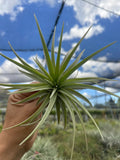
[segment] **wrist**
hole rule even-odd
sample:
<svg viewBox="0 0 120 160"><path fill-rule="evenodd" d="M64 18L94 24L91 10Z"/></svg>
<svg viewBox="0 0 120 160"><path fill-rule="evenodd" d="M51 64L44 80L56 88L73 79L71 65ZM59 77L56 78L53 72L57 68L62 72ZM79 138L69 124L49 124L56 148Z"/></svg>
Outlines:
<svg viewBox="0 0 120 160"><path fill-rule="evenodd" d="M20 160L20 159L23 155L25 152L24 153L24 149L21 145L20 147L19 144L14 143L14 140L11 140L15 138L13 137L11 138L10 134L9 137L5 131L4 133L4 131L0 133L0 160Z"/></svg>

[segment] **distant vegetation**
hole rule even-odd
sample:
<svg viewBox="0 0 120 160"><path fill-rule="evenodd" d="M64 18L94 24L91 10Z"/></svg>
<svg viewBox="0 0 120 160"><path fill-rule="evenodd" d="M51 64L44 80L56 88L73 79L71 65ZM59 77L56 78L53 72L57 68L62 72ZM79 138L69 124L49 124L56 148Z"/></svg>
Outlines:
<svg viewBox="0 0 120 160"><path fill-rule="evenodd" d="M8 94L10 92L1 88L0 89L0 108L6 107L8 99L8 95L9 96Z"/></svg>
<svg viewBox="0 0 120 160"><path fill-rule="evenodd" d="M86 151L86 147L84 135L81 124L77 122L76 129L77 129L76 134L76 138L74 151L73 156L73 160L120 160L120 124L118 120L96 119L96 121L98 124L101 130L104 137L104 140L102 140L98 132L92 122L90 121L84 123L86 130L88 141L88 151ZM39 131L39 136L31 150L24 156L22 160L68 160L70 159L70 155L72 143L72 123L69 122L69 123L66 130L65 131L60 123L59 127L56 123L51 123L48 121Z"/></svg>

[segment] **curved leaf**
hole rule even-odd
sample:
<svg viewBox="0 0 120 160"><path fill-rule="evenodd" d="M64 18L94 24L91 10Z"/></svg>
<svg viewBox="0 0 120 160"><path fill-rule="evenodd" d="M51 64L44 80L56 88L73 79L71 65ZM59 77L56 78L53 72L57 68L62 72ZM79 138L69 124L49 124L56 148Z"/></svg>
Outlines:
<svg viewBox="0 0 120 160"><path fill-rule="evenodd" d="M49 72L52 77L53 75L53 64L52 64L48 50L48 49L43 36L41 31L36 15L35 17L35 13L34 15L35 19L39 33L43 47L44 53L46 60Z"/></svg>
<svg viewBox="0 0 120 160"><path fill-rule="evenodd" d="M87 57L77 64L71 68L72 67L68 67L66 71L64 73L60 80L60 81L64 81L66 79L76 70L86 62L90 59L96 55L100 52L107 48L115 43L116 42L114 42L110 43L109 45L107 45L104 47L98 50Z"/></svg>
<svg viewBox="0 0 120 160"><path fill-rule="evenodd" d="M33 131L19 144L21 145L29 139L38 129L45 121L48 117L56 101L57 95L58 94L54 94L51 98L49 102L49 105L48 105L46 110L43 116L42 117L42 118Z"/></svg>

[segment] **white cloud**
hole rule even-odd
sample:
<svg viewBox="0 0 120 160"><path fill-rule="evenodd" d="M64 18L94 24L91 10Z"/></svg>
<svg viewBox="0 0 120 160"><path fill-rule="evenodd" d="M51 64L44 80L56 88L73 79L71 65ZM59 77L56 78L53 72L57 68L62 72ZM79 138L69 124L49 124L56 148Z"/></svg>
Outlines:
<svg viewBox="0 0 120 160"><path fill-rule="evenodd" d="M82 93L82 95L89 99L90 97L91 99L91 94L90 96L87 92L83 92L85 93Z"/></svg>
<svg viewBox="0 0 120 160"><path fill-rule="evenodd" d="M106 90L113 93L116 93L120 90L113 88L109 87L105 87L105 91Z"/></svg>
<svg viewBox="0 0 120 160"><path fill-rule="evenodd" d="M32 3L41 2L45 2L51 6L52 7L54 7L56 2L56 0L30 0L27 2Z"/></svg>
<svg viewBox="0 0 120 160"><path fill-rule="evenodd" d="M74 72L73 73L70 77L75 78L88 77L97 77L97 74L91 71L85 71L77 70Z"/></svg>
<svg viewBox="0 0 120 160"><path fill-rule="evenodd" d="M84 64L80 69L75 71L71 76L73 78L80 77L78 78L85 77L108 77L108 79L111 75L111 79L113 75L113 78L117 76L119 76L115 79L118 81L107 81L103 83L99 84L103 87L104 85L104 87L113 88L116 90L120 91L120 63L108 63L90 60Z"/></svg>
<svg viewBox="0 0 120 160"><path fill-rule="evenodd" d="M90 27L85 26L80 28L79 27L78 25L74 25L70 30L69 32L65 32L63 35L63 40L70 40L76 38L81 38L85 33L88 29ZM85 39L91 38L92 36L97 35L103 32L104 30L104 28L103 27L99 25L96 25L91 28L93 29L90 29L90 30L86 36Z"/></svg>
<svg viewBox="0 0 120 160"><path fill-rule="evenodd" d="M24 9L23 5L29 3L33 3L40 2L42 3L44 1L52 7L55 6L56 1L54 0L27 0L29 1L21 0L0 0L0 15L3 16L7 14L8 15L10 15L10 19L11 21L15 21L17 15L22 12L24 11Z"/></svg>
<svg viewBox="0 0 120 160"><path fill-rule="evenodd" d="M73 56L75 56L75 54L76 52L80 51L80 45L79 45L76 51ZM72 43L72 44L71 48L76 47L74 46L78 43Z"/></svg>
<svg viewBox="0 0 120 160"><path fill-rule="evenodd" d="M88 3L84 1L72 0L71 1L67 0L66 3L66 5L72 7L75 13L75 17L82 26L80 29L79 26L77 24L72 27L69 32L64 33L63 39L66 40L72 39L75 38L81 38L83 34L87 28L86 26L90 26L92 23L93 27L91 31L90 31L86 37L86 38L90 38L95 35L101 34L104 30L104 28L103 26L99 24L99 20L102 19L109 19L111 22L113 19L119 17L115 15L102 9L98 8L93 5L91 5ZM107 1L101 0L91 0L90 3L93 3L103 8L107 8L105 9L110 10L119 14L120 14L120 2L117 1L119 0L105 0Z"/></svg>
<svg viewBox="0 0 120 160"><path fill-rule="evenodd" d="M106 81L106 82L99 84L102 86L104 86L108 88L114 88L115 90L119 90L120 93L120 73L119 76L114 79L110 81Z"/></svg>
<svg viewBox="0 0 120 160"><path fill-rule="evenodd" d="M86 75L90 76L88 75L92 76L96 74L96 76L103 77L108 77L108 78L113 76L113 77L120 76L120 67L120 63L113 63L107 62L107 63L95 61L89 60L89 61L85 63L82 67L82 72L81 76L86 76ZM104 83L101 84L101 86L105 86L111 88L116 88L116 90L120 90L120 77L118 77L117 80L118 81L108 81Z"/></svg>
<svg viewBox="0 0 120 160"><path fill-rule="evenodd" d="M64 50L64 48L61 48L61 53L64 55L66 55L67 51ZM54 48L55 52L58 52L58 46L57 46Z"/></svg>
<svg viewBox="0 0 120 160"><path fill-rule="evenodd" d="M64 50L65 49L61 47L61 49L62 57L60 58L64 58L64 55L66 55L68 51ZM79 45L76 51L73 55L73 58L75 56L76 52L80 50L80 45ZM71 46L71 48L76 47L74 46L78 43L72 43ZM57 46L54 48L55 52L58 52L58 46Z"/></svg>
<svg viewBox="0 0 120 160"><path fill-rule="evenodd" d="M61 48L61 59L60 60L62 61L67 53L69 51L65 51L64 48ZM56 51L56 55L57 57L58 47L57 45L54 49L55 53ZM61 63L61 62L60 61L60 63Z"/></svg>
<svg viewBox="0 0 120 160"><path fill-rule="evenodd" d="M6 59L0 67L0 83L16 83L27 82L32 81L32 79L27 77L28 76L23 75L25 74L20 73L18 69L19 69L23 70L17 66L9 61L7 60ZM36 67L34 60L33 62L33 58L36 56L32 56L30 57L29 58L30 62L29 63L30 66L34 68L37 68L37 65ZM45 66L45 60L44 60L39 57L38 58L43 66ZM13 59L16 61L18 61L18 59L16 58Z"/></svg>
<svg viewBox="0 0 120 160"><path fill-rule="evenodd" d="M113 63L109 62L105 63L106 62L102 62L90 60L89 61L85 63L82 67L83 71L86 72L87 72L91 71L95 73L99 73L99 75L101 75L105 74L106 77L108 73L108 75L111 73L120 74L120 68L119 70L120 66L120 63Z"/></svg>
<svg viewBox="0 0 120 160"><path fill-rule="evenodd" d="M32 63L33 61L33 65L35 63L34 60L35 57L37 56L37 57L41 64L45 67L46 63L46 60L45 59L41 59L40 57L36 55L32 55L34 56L29 57L29 59Z"/></svg>
<svg viewBox="0 0 120 160"><path fill-rule="evenodd" d="M107 62L108 58L106 58L113 54L110 53L108 52L107 51L106 56L102 56L97 58L96 60L99 61L103 62Z"/></svg>
<svg viewBox="0 0 120 160"><path fill-rule="evenodd" d="M110 13L91 5L85 2L76 0L66 0L66 5L69 6L73 7L73 9L75 12L75 17L82 25L86 25L87 23L87 26L91 24L96 24L100 21L99 20L98 16L99 17L103 19L110 19L110 20L114 17L115 17L114 15ZM62 0L27 0L29 1L23 0L0 0L0 15L2 15L9 14L11 20L15 20L18 13L23 12L24 8L23 5L29 3L42 3L44 2L48 4L52 7L53 7L57 4L55 3L62 3ZM119 14L120 14L120 9L119 11L120 6L120 2L117 1L119 0L105 0L107 1L101 0L92 0L91 3L94 3L99 6L105 8L109 10L111 10Z"/></svg>
<svg viewBox="0 0 120 160"><path fill-rule="evenodd" d="M100 57L96 60L100 61L104 61L103 62L107 61L107 57L105 56L101 56L103 57Z"/></svg>
<svg viewBox="0 0 120 160"><path fill-rule="evenodd" d="M10 83L15 82L17 83L18 82L30 81L32 79L28 78L19 72L18 69L20 67L18 67L14 64L7 60L3 61L5 62L0 66L0 83L9 83L12 82ZM14 58L14 60L18 61L17 58Z"/></svg>
<svg viewBox="0 0 120 160"><path fill-rule="evenodd" d="M10 15L10 19L13 21L14 21L18 13L23 12L24 8L23 9L22 4L23 0L18 0L20 1L16 0L10 0L12 1L8 0L0 0L0 15L2 15L2 16L6 14L9 14Z"/></svg>
<svg viewBox="0 0 120 160"><path fill-rule="evenodd" d="M97 24L99 22L99 18L106 19L112 19L112 18L117 16L112 14L109 12L105 12L107 11L98 8L85 2L86 1L70 0L72 1L67 0L65 5L72 6L74 11L75 11L75 16L78 21L83 25L90 24L88 25L93 24ZM108 9L106 10L110 10L119 14L120 14L120 0L118 3L118 0L91 0L90 2L95 4L99 6Z"/></svg>
<svg viewBox="0 0 120 160"><path fill-rule="evenodd" d="M0 83L12 83L16 82L15 83L30 81L31 79L26 77L26 76L20 73L18 69L20 68L18 67L14 64L7 60L6 59L0 67ZM18 59L16 58L13 59L16 61L18 61ZM30 65L33 66L32 62Z"/></svg>

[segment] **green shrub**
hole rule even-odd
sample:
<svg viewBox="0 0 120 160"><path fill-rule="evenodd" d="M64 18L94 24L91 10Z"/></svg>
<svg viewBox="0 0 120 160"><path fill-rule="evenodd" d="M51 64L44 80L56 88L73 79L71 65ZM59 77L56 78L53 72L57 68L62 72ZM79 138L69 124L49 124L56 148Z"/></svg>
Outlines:
<svg viewBox="0 0 120 160"><path fill-rule="evenodd" d="M76 135L74 152L73 153L73 160L120 160L120 126L119 121L114 120L96 119L96 121L102 131L104 138L104 142L101 138L99 134L96 130L92 122L90 121L83 123L85 124L88 142L88 151L86 150L86 146L85 142L84 133L82 130L81 123L77 124L76 129L77 127ZM35 148L34 146L31 151L27 153L26 158L21 160L70 160L70 156L72 143L72 126L70 122L66 130L61 129L61 125L57 125L53 123L48 123L41 128L43 129L40 129L39 134L42 135L38 142L38 140L37 139L37 144L35 144ZM36 155L35 153L39 153L38 152L40 153ZM64 158L59 158L59 157L63 157Z"/></svg>
<svg viewBox="0 0 120 160"><path fill-rule="evenodd" d="M106 146L106 147L112 149L113 147L115 151L115 148L119 153L120 151L120 123L119 125L118 121L114 121L112 120L110 121L108 122L110 123L105 122L105 123L100 125L101 128L103 133L104 139L105 140L101 142Z"/></svg>
<svg viewBox="0 0 120 160"><path fill-rule="evenodd" d="M2 125L0 125L0 133L2 129Z"/></svg>
<svg viewBox="0 0 120 160"><path fill-rule="evenodd" d="M22 160L62 160L62 159L58 157L57 149L55 145L54 146L50 139L46 138L44 138L38 137L35 142L31 150L23 156Z"/></svg>
<svg viewBox="0 0 120 160"><path fill-rule="evenodd" d="M89 149L87 153L86 148L85 140L84 135L85 134L78 132L76 132L75 148L74 149L73 156L73 160L83 160L81 159L88 160L102 160L103 156L100 151L102 147L101 146L99 140L97 136L96 137L90 136L88 134L88 139ZM68 133L68 131L60 131L59 134L54 136L52 140L53 140L53 143L56 143L58 147L58 151L59 155L60 155L65 158L62 159L64 160L68 160L70 159L70 155L72 143L72 135L70 131L70 129Z"/></svg>
<svg viewBox="0 0 120 160"><path fill-rule="evenodd" d="M56 123L51 123L53 122L49 123L48 120L41 128L41 130L40 128L38 134L41 136L53 136L54 134L58 134L59 130L61 129L61 125L57 125Z"/></svg>
<svg viewBox="0 0 120 160"><path fill-rule="evenodd" d="M73 154L73 160L120 160L120 126L119 121L114 120L96 119L96 121L100 127L102 131L103 135L105 139L104 142L101 138L99 134L96 130L93 124L89 121L84 123L86 128L88 143L88 151L86 150L86 146L85 141L84 134L81 128L81 124L77 124L77 129L76 133L75 146ZM64 156L63 160L68 160L70 159L70 155L72 142L72 133L71 124L69 124L70 127L71 128L64 131L65 130L59 130L59 134L55 135L52 137L53 143L56 143L58 147L58 152L63 158Z"/></svg>

